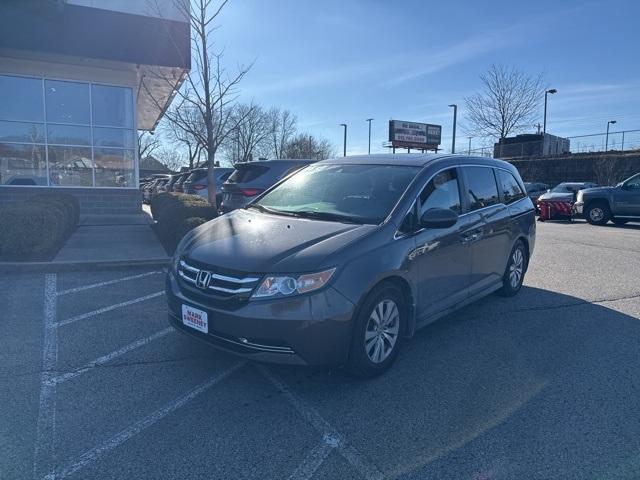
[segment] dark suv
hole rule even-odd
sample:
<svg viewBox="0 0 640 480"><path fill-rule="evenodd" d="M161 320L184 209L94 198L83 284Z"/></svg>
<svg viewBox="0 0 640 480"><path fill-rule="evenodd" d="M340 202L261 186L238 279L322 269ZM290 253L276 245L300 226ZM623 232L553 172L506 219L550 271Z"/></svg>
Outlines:
<svg viewBox="0 0 640 480"><path fill-rule="evenodd" d="M302 167L314 162L314 160L290 160L284 159L242 163L236 164L234 171L222 186L222 211L226 212L243 207L260 194L283 178Z"/></svg>
<svg viewBox="0 0 640 480"><path fill-rule="evenodd" d="M583 189L578 192L576 202L574 206L576 213L583 215L589 223L596 225L605 225L610 219L617 225L622 225L631 220L640 220L640 172L613 187L603 187Z"/></svg>
<svg viewBox="0 0 640 480"><path fill-rule="evenodd" d="M177 328L231 352L258 360L307 365L347 365L351 372L368 377L386 370L396 358L401 344L423 326L496 290L509 297L519 292L535 245L535 209L514 166L499 160L450 155L403 155L352 156L310 165L276 185L246 207L217 218L191 231L178 245L166 282L170 322Z"/></svg>

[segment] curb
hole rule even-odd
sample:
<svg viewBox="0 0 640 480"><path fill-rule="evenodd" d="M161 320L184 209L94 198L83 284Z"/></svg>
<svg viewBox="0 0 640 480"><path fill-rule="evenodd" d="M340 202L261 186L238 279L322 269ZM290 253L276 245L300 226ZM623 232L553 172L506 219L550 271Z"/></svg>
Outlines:
<svg viewBox="0 0 640 480"><path fill-rule="evenodd" d="M117 260L95 261L74 261L52 262L0 262L0 273L47 273L77 271L91 271L130 268L162 268L168 266L171 260L168 256L164 258L138 260Z"/></svg>

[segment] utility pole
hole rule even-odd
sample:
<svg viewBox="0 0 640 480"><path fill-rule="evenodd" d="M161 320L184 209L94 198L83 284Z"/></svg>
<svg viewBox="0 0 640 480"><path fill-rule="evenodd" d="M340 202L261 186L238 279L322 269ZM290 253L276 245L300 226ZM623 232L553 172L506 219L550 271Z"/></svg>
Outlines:
<svg viewBox="0 0 640 480"><path fill-rule="evenodd" d="M549 94L553 94L557 93L557 89L550 89L545 91L544 109L543 130L543 134L546 134L547 114L547 95Z"/></svg>
<svg viewBox="0 0 640 480"><path fill-rule="evenodd" d="M369 119L364 120L368 122L368 155L372 154L371 153L371 122L375 119L371 118L367 118Z"/></svg>
<svg viewBox="0 0 640 480"><path fill-rule="evenodd" d="M608 151L608 143L609 131L610 125L615 124L618 122L615 120L610 120L612 121L608 121L607 126L606 135L605 152Z"/></svg>
<svg viewBox="0 0 640 480"><path fill-rule="evenodd" d="M346 157L346 153L347 135L347 124L341 123L343 124L339 124L344 128L343 148L343 156Z"/></svg>
<svg viewBox="0 0 640 480"><path fill-rule="evenodd" d="M452 104L448 107L452 107L454 112L453 119L453 133L452 144L451 153L454 154L455 152L456 131L457 115L457 104Z"/></svg>
<svg viewBox="0 0 640 480"><path fill-rule="evenodd" d="M537 134L539 135L541 133L541 129L542 125L539 123L533 126L536 127L537 127Z"/></svg>
<svg viewBox="0 0 640 480"><path fill-rule="evenodd" d="M468 155L471 155L471 142L473 137L469 136L468 139L469 140L468 145Z"/></svg>

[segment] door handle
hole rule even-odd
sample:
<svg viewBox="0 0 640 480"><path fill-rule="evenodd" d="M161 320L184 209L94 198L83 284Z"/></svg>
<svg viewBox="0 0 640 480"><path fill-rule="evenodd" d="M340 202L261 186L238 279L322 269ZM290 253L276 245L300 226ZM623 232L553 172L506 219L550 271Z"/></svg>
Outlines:
<svg viewBox="0 0 640 480"><path fill-rule="evenodd" d="M468 244L473 242L477 240L481 237L482 233L482 231L478 229L470 232L466 232L461 235L461 242L464 244Z"/></svg>

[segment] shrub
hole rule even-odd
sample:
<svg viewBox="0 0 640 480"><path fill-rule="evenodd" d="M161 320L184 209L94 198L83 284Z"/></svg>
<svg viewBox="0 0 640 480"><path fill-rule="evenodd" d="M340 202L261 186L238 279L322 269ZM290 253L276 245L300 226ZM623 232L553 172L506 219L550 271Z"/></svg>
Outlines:
<svg viewBox="0 0 640 480"><path fill-rule="evenodd" d="M24 202L8 203L0 206L0 258L7 260L14 260L40 258L55 253L78 223L79 213L79 205L77 199L71 195L59 194L40 194Z"/></svg>
<svg viewBox="0 0 640 480"><path fill-rule="evenodd" d="M153 216L156 221L155 230L166 249L172 251L186 233L197 226L218 216L217 210L201 197L194 195L175 193L167 193L155 196L151 206Z"/></svg>

